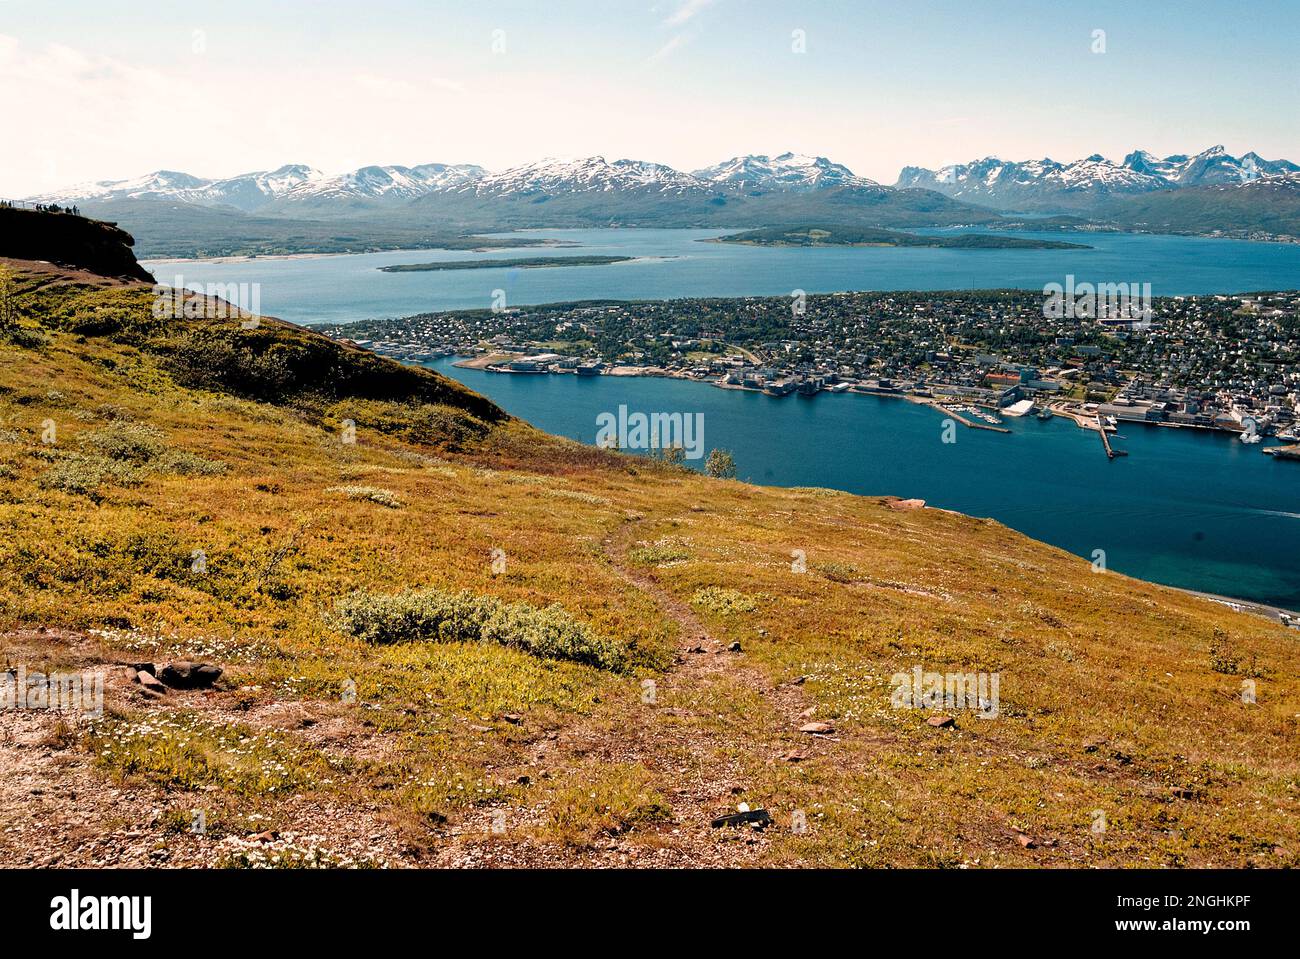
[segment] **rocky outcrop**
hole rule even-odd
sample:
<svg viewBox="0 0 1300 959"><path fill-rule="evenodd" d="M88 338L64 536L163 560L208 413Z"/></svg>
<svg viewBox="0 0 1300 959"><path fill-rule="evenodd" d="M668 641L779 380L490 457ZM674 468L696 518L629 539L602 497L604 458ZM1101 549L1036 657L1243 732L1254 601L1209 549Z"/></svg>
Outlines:
<svg viewBox="0 0 1300 959"><path fill-rule="evenodd" d="M12 207L0 207L0 256L15 259L45 261L110 277L152 282L153 278L136 260L131 248L134 244L133 237L113 224L63 212L51 212Z"/></svg>

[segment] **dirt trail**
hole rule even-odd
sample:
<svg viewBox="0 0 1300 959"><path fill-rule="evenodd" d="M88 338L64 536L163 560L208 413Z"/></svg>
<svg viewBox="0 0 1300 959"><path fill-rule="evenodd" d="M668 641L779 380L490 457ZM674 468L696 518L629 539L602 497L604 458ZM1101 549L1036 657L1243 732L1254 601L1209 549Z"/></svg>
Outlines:
<svg viewBox="0 0 1300 959"><path fill-rule="evenodd" d="M711 635L694 611L660 584L650 570L633 565L625 557L644 521L628 519L602 541L606 560L629 587L646 595L679 628L673 666L655 679L652 694L629 683L628 696L604 703L592 714L528 744L520 754L515 774L562 784L571 771L581 777L619 763L643 766L673 813L671 823L638 827L636 835L598 838L593 846L570 847L533 838L533 827L545 824L549 811L544 802L509 809L506 835L493 835L494 808L482 808L458 818L413 860L401 852L402 841L372 808L363 817L365 834L390 863L454 866L742 866L754 863L773 834L790 829L788 811L773 810L777 820L766 829L711 827L712 819L738 810L756 770L795 749L812 758L835 750L836 742L798 732L807 703L798 684L773 685L765 673ZM56 716L10 713L0 726L0 865L207 865L213 851L185 835L160 835L159 811L201 803L196 795L172 793L143 783L114 784L79 746L55 739ZM303 796L298 812L334 845L343 845L349 811L316 809L316 800ZM30 641L57 646L87 668L99 664L102 653L83 635L30 636ZM170 703L244 722L255 721L249 712L226 716L225 696L175 695ZM108 699L122 704L141 695L113 672ZM747 708L728 708L740 699Z"/></svg>
<svg viewBox="0 0 1300 959"><path fill-rule="evenodd" d="M444 863L464 866L467 853L476 865L560 865L569 860L580 864L714 867L752 865L774 832L790 830L789 814L779 814L767 829L711 827L713 819L734 812L746 798L747 780L756 765L785 761L780 757L795 749L810 757L835 747L833 741L798 732L807 703L799 684L773 685L764 672L714 638L690 607L661 586L649 571L630 564L625 557L643 521L629 519L603 540L603 551L612 568L633 588L645 593L679 629L674 665L654 681L653 701L612 702L596 714L560 732L556 739L536 743L529 763L547 769L588 764L638 764L649 770L673 812L673 823L658 834L663 848L651 849L614 837L592 849L567 853L552 846L527 842L493 848L492 844L449 850ZM760 696L764 707L729 723L710 709L710 703L739 695ZM466 823L467 833L486 828L485 824Z"/></svg>

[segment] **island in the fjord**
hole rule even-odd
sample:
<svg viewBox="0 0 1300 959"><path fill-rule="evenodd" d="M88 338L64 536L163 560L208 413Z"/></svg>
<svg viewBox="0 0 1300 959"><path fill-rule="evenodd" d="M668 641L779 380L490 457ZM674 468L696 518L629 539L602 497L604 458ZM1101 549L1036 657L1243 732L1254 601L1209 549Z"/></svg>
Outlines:
<svg viewBox="0 0 1300 959"><path fill-rule="evenodd" d="M999 235L969 234L942 236L921 235L885 229L854 226L786 226L758 228L714 238L709 241L759 246L881 246L965 249L1033 249L1037 250L1092 249L1086 245L1057 241Z"/></svg>
<svg viewBox="0 0 1300 959"><path fill-rule="evenodd" d="M378 268L383 272L418 272L452 270L504 268L542 268L603 265L632 260L636 257L621 255L577 255L577 256L466 260L458 261L434 261L425 263L388 265Z"/></svg>

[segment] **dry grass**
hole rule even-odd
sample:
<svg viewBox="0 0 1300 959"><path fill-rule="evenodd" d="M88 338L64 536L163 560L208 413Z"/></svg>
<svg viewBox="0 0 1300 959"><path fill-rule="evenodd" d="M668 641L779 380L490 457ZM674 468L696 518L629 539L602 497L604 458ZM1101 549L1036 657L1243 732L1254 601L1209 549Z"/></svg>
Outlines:
<svg viewBox="0 0 1300 959"><path fill-rule="evenodd" d="M249 759L227 715L180 729L168 706L133 706L113 730L147 729L154 738L91 739L109 773L184 790L215 786L237 804L273 788L328 791L415 814L433 847L457 842L445 825L498 808L527 823L537 854L651 830L689 862L855 865L1300 865L1300 695L1293 633L1184 594L1130 580L986 521L929 510L897 512L870 498L714 481L545 437L524 424L402 399L313 397L308 389L279 404L187 377L138 316L148 303L128 288L43 287L28 296L29 325L46 316L44 347L0 346L0 630L39 625L105 630L105 659L202 652L229 670L212 708L234 711L290 702L328 710L343 732L314 744L310 730L280 730ZM627 675L481 643L369 645L333 629L326 613L350 593L466 592L540 610L557 603L574 623L629 650ZM996 720L959 715L956 729L932 729L920 711L890 708L891 675L915 668L1000 674L1001 708ZM777 818L757 843L742 843L698 821L701 808L725 813L738 800L729 783ZM719 647L739 641L743 654L706 653L710 672L675 663L685 615L695 615ZM608 548L611 536L635 529L626 562L681 606L631 585ZM53 483L49 473L79 454L131 465ZM825 741L797 732L799 711L835 726ZM145 462L222 464L219 469L139 468ZM642 703L645 678L665 684L657 704ZM773 758L794 747L808 751L802 763ZM788 828L796 809L807 815L806 834ZM806 553L806 573L791 567L792 550ZM55 443L41 442L46 420L57 424ZM355 443L344 442L343 419L356 422ZM1257 701L1240 695L1249 676ZM357 702L340 700L349 681Z"/></svg>

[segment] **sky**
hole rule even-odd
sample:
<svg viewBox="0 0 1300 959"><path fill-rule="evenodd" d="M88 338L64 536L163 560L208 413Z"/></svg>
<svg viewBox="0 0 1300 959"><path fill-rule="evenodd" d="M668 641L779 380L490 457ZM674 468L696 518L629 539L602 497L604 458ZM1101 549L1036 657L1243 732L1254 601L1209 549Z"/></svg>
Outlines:
<svg viewBox="0 0 1300 959"><path fill-rule="evenodd" d="M1075 159L1096 153L1118 160L1137 147L1162 155L1197 152L1213 145L1300 161L1300 1L1100 0L800 0L794 3L759 0L460 0L302 0L0 0L0 111L9 125L0 150L0 196L21 197L89 180L128 178L163 168L213 178L300 162L334 173L370 164L477 163L494 170L549 156L601 156L652 161L689 171L741 154L795 152L826 156L882 183L894 183L903 165L934 167L983 157Z"/></svg>

